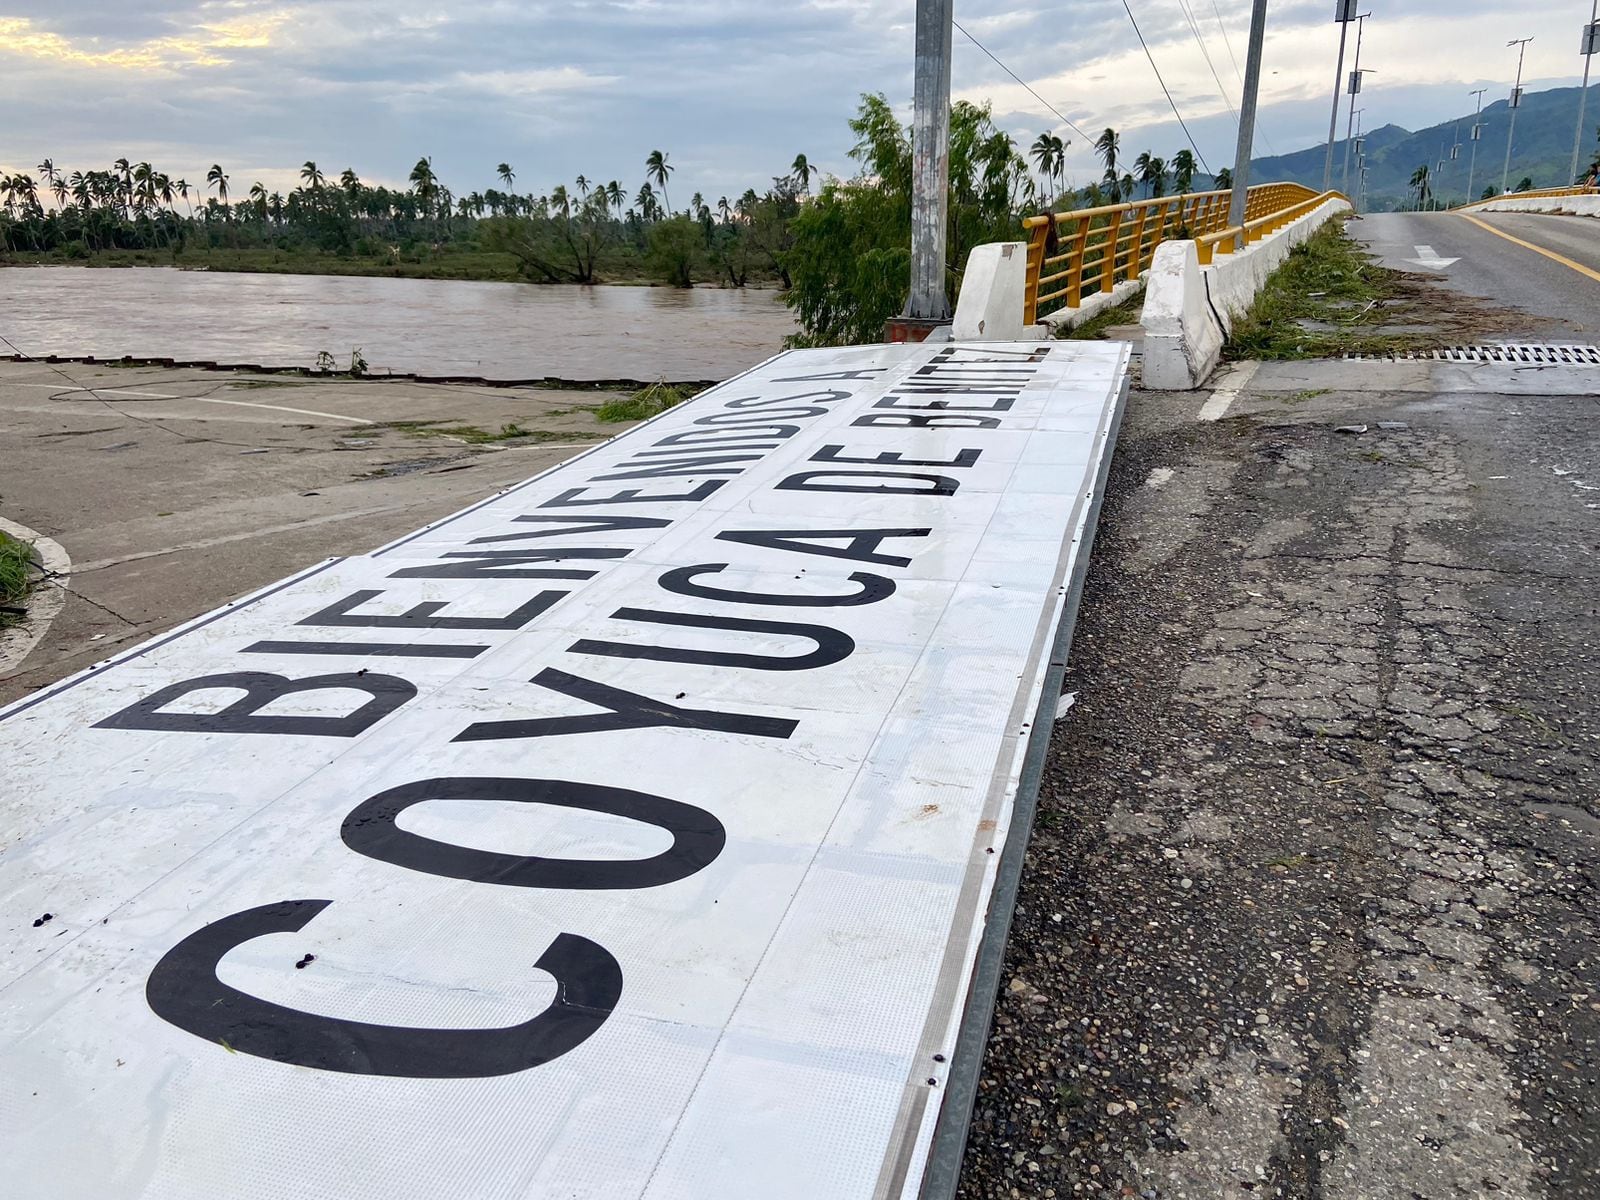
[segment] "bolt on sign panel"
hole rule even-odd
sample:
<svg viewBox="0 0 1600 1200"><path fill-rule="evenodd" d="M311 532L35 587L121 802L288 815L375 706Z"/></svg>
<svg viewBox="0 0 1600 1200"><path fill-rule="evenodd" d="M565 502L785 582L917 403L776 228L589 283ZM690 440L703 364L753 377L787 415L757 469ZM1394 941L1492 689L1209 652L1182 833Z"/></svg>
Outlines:
<svg viewBox="0 0 1600 1200"><path fill-rule="evenodd" d="M553 470L367 556L328 561L0 712L0 1154L10 1200L299 1200L861 1198L917 1194L1055 633L1114 427L1127 363L1125 345L1058 342L881 346L787 353Z"/></svg>

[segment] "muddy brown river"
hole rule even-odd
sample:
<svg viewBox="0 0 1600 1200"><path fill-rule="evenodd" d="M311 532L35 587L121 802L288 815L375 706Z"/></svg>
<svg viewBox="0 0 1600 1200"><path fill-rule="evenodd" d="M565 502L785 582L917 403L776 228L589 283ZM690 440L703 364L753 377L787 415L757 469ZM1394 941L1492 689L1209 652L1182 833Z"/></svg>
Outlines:
<svg viewBox="0 0 1600 1200"><path fill-rule="evenodd" d="M358 347L373 372L467 375L499 380L553 377L568 379L702 380L729 377L777 352L795 323L775 291L751 289L545 286L512 283L202 272L157 268L111 269L44 267L0 269L0 334L29 356L163 357L272 366L313 366L322 350L343 370Z"/></svg>

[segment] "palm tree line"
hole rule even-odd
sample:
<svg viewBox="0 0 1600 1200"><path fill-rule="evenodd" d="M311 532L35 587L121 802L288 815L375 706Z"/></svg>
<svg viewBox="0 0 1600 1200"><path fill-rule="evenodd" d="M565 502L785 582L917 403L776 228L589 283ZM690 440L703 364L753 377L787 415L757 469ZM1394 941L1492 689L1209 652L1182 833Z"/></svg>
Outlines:
<svg viewBox="0 0 1600 1200"><path fill-rule="evenodd" d="M175 177L147 163L120 158L107 170L63 170L47 157L32 172L0 173L0 250L45 252L76 247L82 255L103 250L157 250L197 241L206 246L267 246L370 254L399 243L441 244L475 239L477 221L496 218L567 220L584 211L638 231L676 216L667 190L674 168L667 153L653 149L645 161L645 182L634 192L615 179L600 183L580 174L571 185L559 184L543 195L516 191L514 166L501 161L493 171L498 184L458 195L440 180L428 155L416 160L403 189L364 183L351 167L331 178L311 159L299 169L300 185L284 193L255 180L241 197L235 193L233 176L218 162L210 165L201 184ZM696 193L685 215L702 224L738 223L763 197L752 187L734 202L723 196L714 205ZM815 171L802 153L776 182L792 181L798 194L807 194Z"/></svg>
<svg viewBox="0 0 1600 1200"><path fill-rule="evenodd" d="M1080 200L1088 207L1125 202L1141 198L1157 198L1170 193L1185 194L1193 190L1199 167L1193 152L1187 148L1177 151L1168 162L1147 150L1136 156L1130 171L1121 151L1120 134L1109 126L1096 139L1092 147L1104 170L1101 178L1079 190L1068 189L1065 177L1065 150L1071 143L1049 131L1042 133L1029 149L1041 179L1035 191L1035 199L1047 208L1069 197ZM1215 178L1218 189L1231 187L1231 172L1224 170Z"/></svg>

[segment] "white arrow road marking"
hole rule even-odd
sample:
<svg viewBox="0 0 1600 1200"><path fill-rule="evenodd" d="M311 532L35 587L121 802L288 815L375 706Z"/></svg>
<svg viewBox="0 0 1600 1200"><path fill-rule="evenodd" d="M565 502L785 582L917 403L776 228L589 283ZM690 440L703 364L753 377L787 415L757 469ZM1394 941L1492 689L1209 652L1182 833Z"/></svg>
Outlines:
<svg viewBox="0 0 1600 1200"><path fill-rule="evenodd" d="M1415 245L1416 258L1403 260L1433 270L1443 270L1461 259L1457 258L1443 258L1437 255L1433 247L1429 245Z"/></svg>

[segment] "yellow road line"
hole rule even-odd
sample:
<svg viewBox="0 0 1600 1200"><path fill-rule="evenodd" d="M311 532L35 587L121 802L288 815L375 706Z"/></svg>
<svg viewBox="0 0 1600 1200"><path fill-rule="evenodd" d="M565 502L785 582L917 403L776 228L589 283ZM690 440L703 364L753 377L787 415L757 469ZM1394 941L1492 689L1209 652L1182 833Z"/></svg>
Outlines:
<svg viewBox="0 0 1600 1200"><path fill-rule="evenodd" d="M1465 220L1495 235L1527 249L1531 250L1563 265L1595 281L1600 283L1600 272L1576 262L1558 253L1538 245L1513 236L1465 213L1457 213Z"/></svg>

